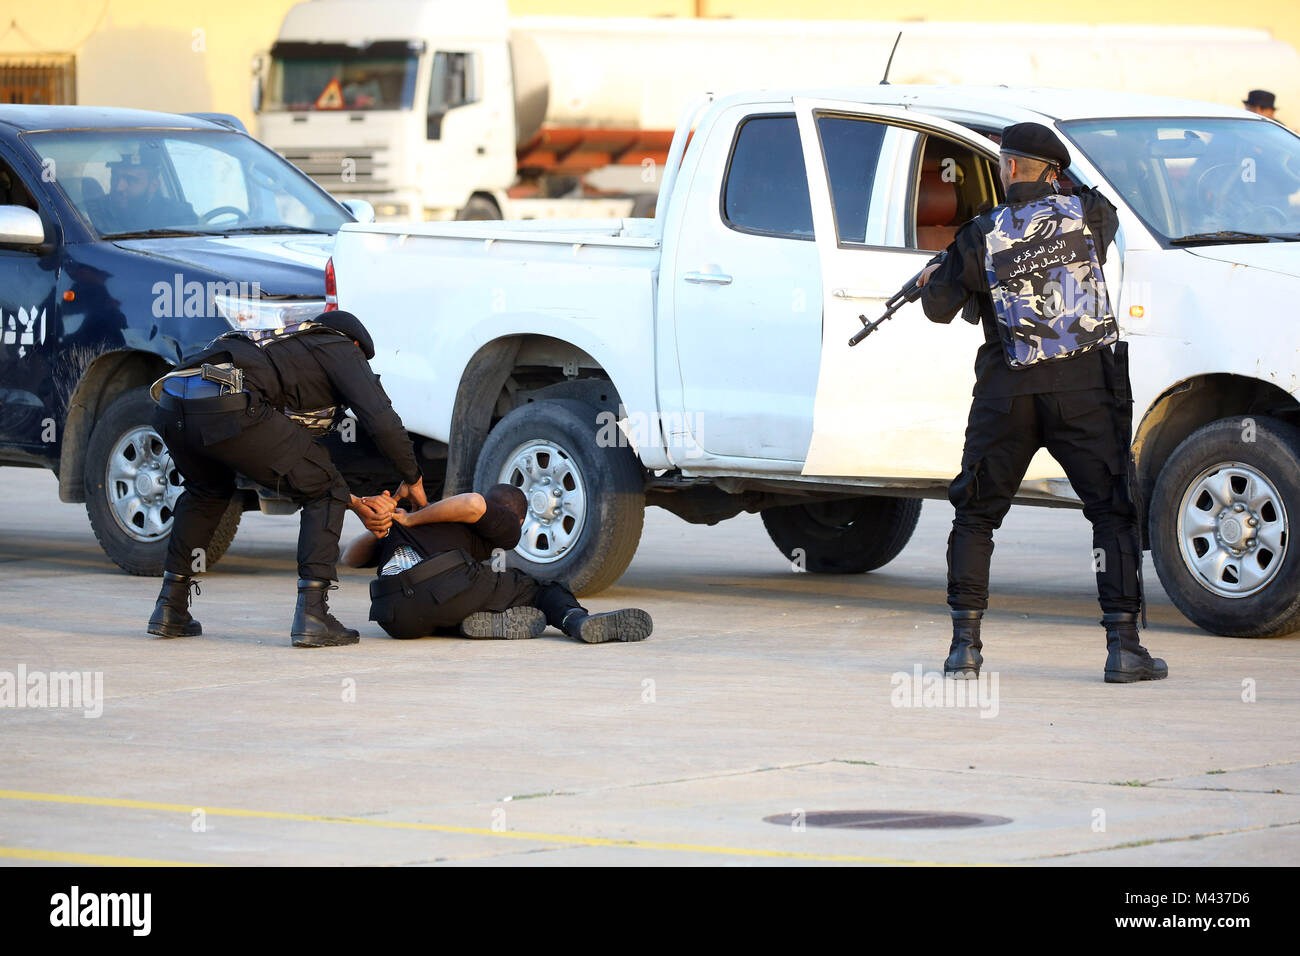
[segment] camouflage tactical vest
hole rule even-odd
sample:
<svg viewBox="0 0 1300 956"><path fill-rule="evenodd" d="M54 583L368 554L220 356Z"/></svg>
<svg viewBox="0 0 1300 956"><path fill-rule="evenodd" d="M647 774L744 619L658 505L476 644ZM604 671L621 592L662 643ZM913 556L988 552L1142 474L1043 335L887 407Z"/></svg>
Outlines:
<svg viewBox="0 0 1300 956"><path fill-rule="evenodd" d="M246 329L234 330L219 336L216 341L223 339L236 338L248 340L262 348L279 341L314 330L328 331L346 337L345 333L315 322L305 321L271 329ZM285 408L281 410L289 419L317 436L327 434L343 419L343 408L339 404L316 409L304 410Z"/></svg>
<svg viewBox="0 0 1300 956"><path fill-rule="evenodd" d="M1071 357L1118 341L1118 327L1111 310L1093 236L1086 223L1080 198L1055 194L1023 203L997 206L980 218L984 230L986 274L1008 365L1014 369Z"/></svg>

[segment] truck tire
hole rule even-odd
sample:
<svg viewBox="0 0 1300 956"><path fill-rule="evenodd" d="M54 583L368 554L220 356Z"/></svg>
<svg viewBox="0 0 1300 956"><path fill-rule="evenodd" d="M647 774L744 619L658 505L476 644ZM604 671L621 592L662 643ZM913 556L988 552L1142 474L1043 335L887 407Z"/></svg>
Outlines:
<svg viewBox="0 0 1300 956"><path fill-rule="evenodd" d="M1149 511L1150 543L1158 577L1176 607L1191 621L1213 634L1238 637L1269 637L1300 630L1300 548L1290 540L1289 518L1300 517L1300 429L1280 420L1261 416L1218 420L1200 428L1179 445L1164 464L1156 482Z"/></svg>
<svg viewBox="0 0 1300 956"><path fill-rule="evenodd" d="M530 504L520 543L507 563L541 580L563 581L576 594L594 594L613 584L628 567L636 551L643 527L645 503L645 473L631 448L622 443L598 442L597 410L589 405L568 398L531 402L510 412L490 431L477 462L473 487L481 493L496 483L510 483L523 490Z"/></svg>
<svg viewBox="0 0 1300 956"><path fill-rule="evenodd" d="M181 480L162 441L151 423L154 404L145 387L127 391L113 401L96 423L87 448L84 473L87 515L99 544L110 559L131 575L162 576L172 521L172 509L181 491ZM242 500L236 495L224 514L204 557L209 570L227 550L234 538L242 512Z"/></svg>
<svg viewBox="0 0 1300 956"><path fill-rule="evenodd" d="M457 212L456 221L479 221L498 220L502 218L501 213L495 202L487 197L479 196L472 196L465 206Z"/></svg>
<svg viewBox="0 0 1300 956"><path fill-rule="evenodd" d="M922 505L921 499L873 496L763 509L761 518L771 540L786 557L809 572L845 574L868 572L884 566L898 555L909 541L917 525Z"/></svg>

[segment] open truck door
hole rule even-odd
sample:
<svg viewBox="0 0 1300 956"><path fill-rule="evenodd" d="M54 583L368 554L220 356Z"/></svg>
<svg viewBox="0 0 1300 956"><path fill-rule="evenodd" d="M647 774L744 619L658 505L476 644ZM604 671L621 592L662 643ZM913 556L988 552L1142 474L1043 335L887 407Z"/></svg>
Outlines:
<svg viewBox="0 0 1300 956"><path fill-rule="evenodd" d="M984 342L982 328L955 318L948 326L927 321L919 301L903 306L889 323L853 349L847 341L863 327L858 315L879 316L890 298L952 239L958 227L985 206L999 202L996 146L982 134L938 117L896 107L797 97L794 101L808 176L822 284L822 344L811 441L802 471L804 475L897 478L949 478L958 473L972 388L975 353ZM1026 480L1062 477L1062 469L1043 451L1033 460Z"/></svg>

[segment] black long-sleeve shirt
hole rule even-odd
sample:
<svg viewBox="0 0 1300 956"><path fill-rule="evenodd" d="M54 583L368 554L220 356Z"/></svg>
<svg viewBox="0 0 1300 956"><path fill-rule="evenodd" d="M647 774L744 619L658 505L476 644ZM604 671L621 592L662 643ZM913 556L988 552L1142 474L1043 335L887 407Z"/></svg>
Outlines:
<svg viewBox="0 0 1300 956"><path fill-rule="evenodd" d="M231 361L244 372L245 387L276 408L309 411L339 405L350 407L362 428L370 435L381 453L393 464L402 480L411 483L421 477L412 444L399 416L359 347L353 341L328 329L317 329L281 339L259 346L243 338L219 338L202 354L184 363L183 368L207 362Z"/></svg>
<svg viewBox="0 0 1300 956"><path fill-rule="evenodd" d="M1047 392L1106 388L1113 357L1110 348L1100 348L1070 358L1013 369L1006 362L986 274L984 235L975 218L961 227L946 251L947 255L922 290L921 305L931 322L950 323L970 295L975 297L986 340L975 357L976 384L972 393L978 398L1001 398ZM1094 188L1081 188L1073 193L1081 199L1087 224L1093 236L1100 263L1105 264L1106 250L1119 228L1114 206ZM1053 193L1050 183L1017 182L1009 186L1006 202L1013 204L1038 199Z"/></svg>
<svg viewBox="0 0 1300 956"><path fill-rule="evenodd" d="M412 483L421 477L411 441L400 418L393 409L389 398L359 348L349 341L336 339L313 343L312 352L324 371L333 390L356 416L359 424L373 439L377 447L394 465L405 482ZM307 404L296 407L306 408L319 407Z"/></svg>

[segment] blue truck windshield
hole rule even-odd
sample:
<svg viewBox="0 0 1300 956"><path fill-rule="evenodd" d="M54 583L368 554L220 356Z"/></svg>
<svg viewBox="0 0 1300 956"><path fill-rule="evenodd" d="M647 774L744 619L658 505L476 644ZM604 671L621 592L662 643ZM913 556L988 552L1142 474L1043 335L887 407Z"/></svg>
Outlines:
<svg viewBox="0 0 1300 956"><path fill-rule="evenodd" d="M235 132L194 130L114 129L31 133L23 137L73 207L101 238L163 233L216 234L286 231L334 232L350 217L297 169L249 137Z"/></svg>

